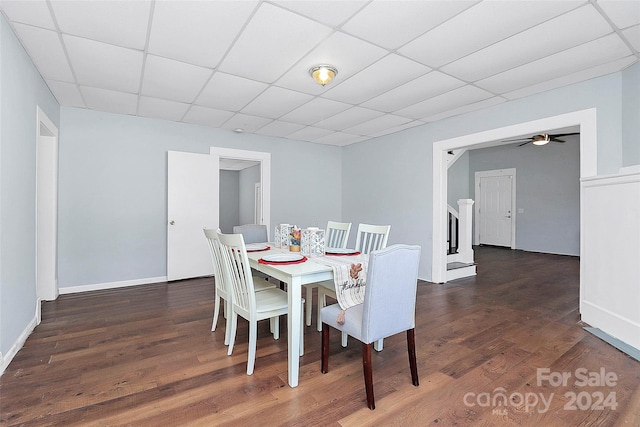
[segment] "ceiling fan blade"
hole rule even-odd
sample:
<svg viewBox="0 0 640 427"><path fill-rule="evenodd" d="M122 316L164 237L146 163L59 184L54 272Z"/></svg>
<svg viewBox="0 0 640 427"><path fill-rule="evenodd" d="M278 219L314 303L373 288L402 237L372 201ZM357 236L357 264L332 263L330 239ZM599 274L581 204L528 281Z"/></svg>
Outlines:
<svg viewBox="0 0 640 427"><path fill-rule="evenodd" d="M504 140L501 142L514 142L529 141L529 142L533 140L533 138L517 138L519 139Z"/></svg>
<svg viewBox="0 0 640 427"><path fill-rule="evenodd" d="M525 142L521 144L519 144L519 147L523 146L531 142L532 141L529 141Z"/></svg>
<svg viewBox="0 0 640 427"><path fill-rule="evenodd" d="M551 138L550 141L562 143L566 142L565 141L560 139L555 138Z"/></svg>
<svg viewBox="0 0 640 427"><path fill-rule="evenodd" d="M575 133L571 133L555 134L551 134L550 136L552 140L557 137L561 137L574 135L578 135L581 133L577 132Z"/></svg>

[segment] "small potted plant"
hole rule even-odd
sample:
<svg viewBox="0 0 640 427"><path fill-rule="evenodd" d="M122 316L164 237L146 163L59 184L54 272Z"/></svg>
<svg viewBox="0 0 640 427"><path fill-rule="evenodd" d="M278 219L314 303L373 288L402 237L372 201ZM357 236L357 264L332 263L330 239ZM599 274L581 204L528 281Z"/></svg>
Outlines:
<svg viewBox="0 0 640 427"><path fill-rule="evenodd" d="M291 229L290 236L290 241L289 250L293 252L300 252L301 231L299 228L295 227Z"/></svg>

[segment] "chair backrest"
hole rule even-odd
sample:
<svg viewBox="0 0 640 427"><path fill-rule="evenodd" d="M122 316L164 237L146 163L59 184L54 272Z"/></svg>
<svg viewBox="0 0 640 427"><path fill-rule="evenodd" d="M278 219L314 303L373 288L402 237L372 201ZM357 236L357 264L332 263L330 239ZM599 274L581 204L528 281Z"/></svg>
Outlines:
<svg viewBox="0 0 640 427"><path fill-rule="evenodd" d="M358 227L355 249L363 254L368 254L372 251L382 249L386 247L391 225L376 225L364 224L360 223Z"/></svg>
<svg viewBox="0 0 640 427"><path fill-rule="evenodd" d="M268 233L267 226L263 224L244 224L246 225L233 226L233 234L242 234L245 244L252 243L263 243L268 242Z"/></svg>
<svg viewBox="0 0 640 427"><path fill-rule="evenodd" d="M363 342L370 343L415 327L415 311L418 271L421 250L420 246L412 245L397 244L370 253L367 274L366 290L363 304L362 331Z"/></svg>
<svg viewBox="0 0 640 427"><path fill-rule="evenodd" d="M256 310L256 304L253 279L244 241L242 234L224 234L219 232L218 235L223 268L226 274L225 278L228 282L229 291L232 296L233 308L237 313L246 318L250 316L254 317Z"/></svg>
<svg viewBox="0 0 640 427"><path fill-rule="evenodd" d="M325 246L331 248L346 248L351 227L352 223L345 223L330 221L328 221L327 226L325 237Z"/></svg>
<svg viewBox="0 0 640 427"><path fill-rule="evenodd" d="M214 271L216 289L222 297L226 298L228 291L225 280L221 260L220 245L218 235L218 230L204 228L203 230L208 243Z"/></svg>

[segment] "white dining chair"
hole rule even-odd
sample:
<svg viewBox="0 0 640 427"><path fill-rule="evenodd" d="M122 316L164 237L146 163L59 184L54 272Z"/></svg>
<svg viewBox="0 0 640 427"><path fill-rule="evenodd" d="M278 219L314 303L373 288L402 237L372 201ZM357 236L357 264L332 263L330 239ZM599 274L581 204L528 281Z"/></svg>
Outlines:
<svg viewBox="0 0 640 427"><path fill-rule="evenodd" d="M263 224L244 224L244 225L233 226L233 234L242 234L245 244L256 243L264 243L268 242L268 233L267 226Z"/></svg>
<svg viewBox="0 0 640 427"><path fill-rule="evenodd" d="M230 313L231 322L228 350L227 354L231 355L234 347L238 315L249 321L249 340L247 370L247 375L252 375L255 364L257 337L257 321L269 319L274 338L279 339L279 316L288 313L288 302L287 293L277 288L266 289L255 293L254 281L250 271L250 266L242 234L228 234L218 233L220 244L223 272L230 285L232 309ZM299 353L302 357L304 347L303 343L304 331L301 324L300 348ZM304 299L301 299L301 310L304 311Z"/></svg>
<svg viewBox="0 0 640 427"><path fill-rule="evenodd" d="M346 248L351 228L351 223L345 223L332 221L328 221L325 233L325 248ZM311 283L305 285L306 291L306 310L305 317L307 326L311 326L312 322L312 295L313 289L318 287L320 283ZM319 313L320 307L320 300L318 295L317 309ZM320 331L320 326L318 326L318 330ZM318 319L320 318L318 313Z"/></svg>
<svg viewBox="0 0 640 427"><path fill-rule="evenodd" d="M371 252L367 271L366 290L363 304L352 307L346 311L344 324L337 324L337 317L341 310L340 306L336 304L322 308L321 315L323 326L321 352L321 373L326 374L328 370L330 327L340 330L362 342L363 366L367 404L370 410L375 409L373 386L371 350L372 344L392 335L406 331L409 361L413 386L419 386L415 346L415 314L417 283L420 254L420 246L398 245Z"/></svg>
<svg viewBox="0 0 640 427"><path fill-rule="evenodd" d="M355 249L361 253L366 255L375 250L386 248L391 225L374 225L361 223L358 227ZM326 297L328 296L337 299L334 281L324 281L319 283L318 290L318 309L317 330L322 332L322 323L320 319L320 312L322 307L326 306ZM342 339L343 348L347 346L347 334L343 334ZM381 340L376 346L376 351L381 351L383 344Z"/></svg>
<svg viewBox="0 0 640 427"><path fill-rule="evenodd" d="M230 323L230 318L229 313L231 309L229 302L230 294L228 290L228 285L223 273L223 267L221 261L220 244L217 233L221 230L207 229L203 229L208 245L213 266L215 286L214 309L212 325L211 330L215 332L219 316L221 299L223 300L223 308L224 316L227 320L225 332L225 345L229 345ZM266 289L275 288L277 285L264 280L255 280L255 291L258 292Z"/></svg>

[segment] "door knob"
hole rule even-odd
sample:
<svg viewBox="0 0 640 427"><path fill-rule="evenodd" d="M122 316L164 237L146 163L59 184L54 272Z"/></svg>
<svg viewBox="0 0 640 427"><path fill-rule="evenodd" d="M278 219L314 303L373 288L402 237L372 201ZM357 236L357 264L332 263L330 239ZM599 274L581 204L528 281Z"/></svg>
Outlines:
<svg viewBox="0 0 640 427"><path fill-rule="evenodd" d="M172 219L169 223L170 225L174 225L175 223L174 219L173 221Z"/></svg>

